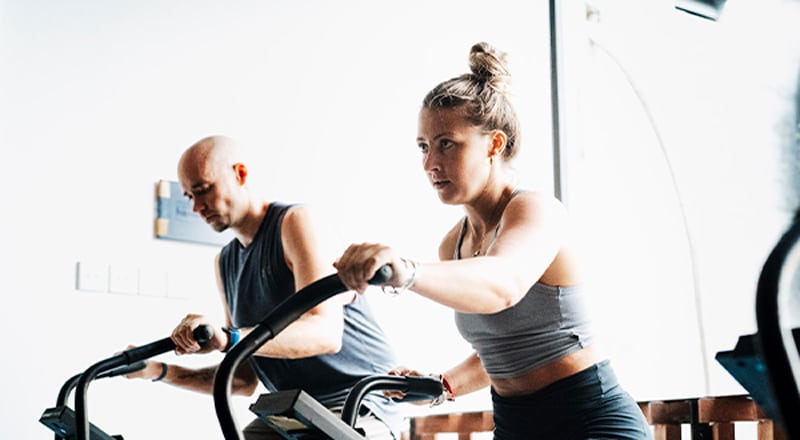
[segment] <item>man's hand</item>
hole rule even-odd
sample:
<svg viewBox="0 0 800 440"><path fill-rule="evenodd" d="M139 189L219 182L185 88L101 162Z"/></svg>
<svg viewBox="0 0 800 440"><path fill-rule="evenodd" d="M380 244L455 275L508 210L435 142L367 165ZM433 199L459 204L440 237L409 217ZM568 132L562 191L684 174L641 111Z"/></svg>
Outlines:
<svg viewBox="0 0 800 440"><path fill-rule="evenodd" d="M162 371L161 362L153 362L148 360L144 360L145 367L141 369L125 374L124 376L129 379L148 379L152 380L160 376ZM137 347L134 345L128 345L125 351L130 350Z"/></svg>
<svg viewBox="0 0 800 440"><path fill-rule="evenodd" d="M213 327L205 316L196 314L187 314L180 322L173 331L171 337L176 346L175 354L208 353L216 350L223 351L228 344L228 336L220 329ZM207 325L213 329L213 334L210 340L205 346L201 346L194 338L194 330L201 325Z"/></svg>

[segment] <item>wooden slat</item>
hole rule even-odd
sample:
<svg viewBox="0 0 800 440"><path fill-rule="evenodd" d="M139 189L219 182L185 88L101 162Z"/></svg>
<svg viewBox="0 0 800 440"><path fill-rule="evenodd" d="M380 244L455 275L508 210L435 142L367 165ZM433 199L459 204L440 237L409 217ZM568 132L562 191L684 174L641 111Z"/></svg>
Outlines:
<svg viewBox="0 0 800 440"><path fill-rule="evenodd" d="M721 422L719 423L715 423L711 425L712 435L714 440L735 440L735 430L734 423L730 422Z"/></svg>
<svg viewBox="0 0 800 440"><path fill-rule="evenodd" d="M682 432L681 431L681 424L655 424L654 427L654 440L680 440Z"/></svg>
<svg viewBox="0 0 800 440"><path fill-rule="evenodd" d="M771 420L761 420L758 422L757 437L758 440L788 440L788 437L783 429Z"/></svg>
<svg viewBox="0 0 800 440"><path fill-rule="evenodd" d="M772 422L750 396L739 396L726 396L638 402L639 407L653 429L656 440L681 440L682 424L692 423L692 407L696 402L697 412L697 423L708 424L715 440L735 440L735 422L746 421L758 421L758 440L788 440L781 427ZM471 433L492 432L494 425L491 410L476 412L441 414L413 417L410 421L410 440L434 440L436 433L458 433L459 440L466 440L470 438Z"/></svg>
<svg viewBox="0 0 800 440"><path fill-rule="evenodd" d="M755 402L749 396L722 396L716 397L702 398L698 399L698 421L701 423L724 422L747 421L755 421L767 418Z"/></svg>
<svg viewBox="0 0 800 440"><path fill-rule="evenodd" d="M655 401L649 402L649 422L654 425L661 424L688 423L691 419L691 404L689 400L672 400L668 401Z"/></svg>

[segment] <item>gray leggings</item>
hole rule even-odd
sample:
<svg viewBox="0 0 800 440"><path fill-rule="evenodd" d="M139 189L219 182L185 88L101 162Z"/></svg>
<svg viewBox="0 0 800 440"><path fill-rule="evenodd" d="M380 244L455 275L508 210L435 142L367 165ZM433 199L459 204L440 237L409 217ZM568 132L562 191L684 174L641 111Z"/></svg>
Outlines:
<svg viewBox="0 0 800 440"><path fill-rule="evenodd" d="M606 360L574 375L556 382L530 395L510 397L502 397L492 391L496 440L525 440L548 439L571 440L606 439L625 439L629 440L652 439L652 431L634 399L620 387L610 363Z"/></svg>

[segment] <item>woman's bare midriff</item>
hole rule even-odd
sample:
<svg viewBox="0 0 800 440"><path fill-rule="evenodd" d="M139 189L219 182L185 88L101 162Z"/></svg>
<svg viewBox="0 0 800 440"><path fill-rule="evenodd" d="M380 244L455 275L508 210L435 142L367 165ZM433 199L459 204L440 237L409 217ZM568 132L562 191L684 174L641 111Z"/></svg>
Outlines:
<svg viewBox="0 0 800 440"><path fill-rule="evenodd" d="M540 390L557 381L582 371L601 361L600 357L593 346L589 346L533 370L519 377L503 379L491 378L492 386L496 393L506 397L530 394Z"/></svg>

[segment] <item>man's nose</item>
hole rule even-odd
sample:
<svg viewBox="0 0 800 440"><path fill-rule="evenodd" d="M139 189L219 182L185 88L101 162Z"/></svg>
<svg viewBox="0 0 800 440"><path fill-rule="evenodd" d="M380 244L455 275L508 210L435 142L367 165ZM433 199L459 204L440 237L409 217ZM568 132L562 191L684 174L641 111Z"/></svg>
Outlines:
<svg viewBox="0 0 800 440"><path fill-rule="evenodd" d="M205 208L205 203L200 200L198 199L200 198L194 198L192 201L192 210L198 214L202 214L202 212Z"/></svg>

